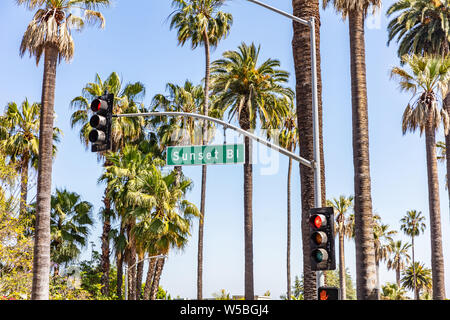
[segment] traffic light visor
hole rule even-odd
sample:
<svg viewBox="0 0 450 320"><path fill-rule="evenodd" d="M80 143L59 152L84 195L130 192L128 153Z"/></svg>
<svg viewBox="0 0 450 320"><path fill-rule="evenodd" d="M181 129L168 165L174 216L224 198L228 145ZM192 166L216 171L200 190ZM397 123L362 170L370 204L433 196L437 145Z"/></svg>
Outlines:
<svg viewBox="0 0 450 320"><path fill-rule="evenodd" d="M316 245L323 245L327 243L328 239L326 233L322 232L314 232L311 236L311 238Z"/></svg>
<svg viewBox="0 0 450 320"><path fill-rule="evenodd" d="M104 132L102 131L97 130L93 129L89 134L89 141L94 144L97 144L102 143L106 141L106 136Z"/></svg>
<svg viewBox="0 0 450 320"><path fill-rule="evenodd" d="M91 117L90 122L91 127L98 129L106 127L107 123L107 119L104 117L97 115L95 115Z"/></svg>

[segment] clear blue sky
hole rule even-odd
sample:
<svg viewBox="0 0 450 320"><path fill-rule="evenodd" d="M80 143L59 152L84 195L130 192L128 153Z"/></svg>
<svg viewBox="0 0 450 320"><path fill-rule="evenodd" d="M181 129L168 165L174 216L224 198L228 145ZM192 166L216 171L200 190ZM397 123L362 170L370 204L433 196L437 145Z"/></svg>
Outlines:
<svg viewBox="0 0 450 320"><path fill-rule="evenodd" d="M104 187L96 182L102 169L94 154L85 150L78 138L78 131L70 128L70 100L79 95L85 84L94 81L96 72L104 79L114 70L126 82L142 81L148 92L144 101L147 106L156 93L164 93L166 82L181 84L187 79L199 84L204 74L204 53L202 48L192 51L189 46L178 47L175 31L170 31L167 18L172 11L171 1L115 0L112 7L104 11L107 23L105 29L88 28L81 34L73 32L76 48L73 61L69 64L62 62L57 71L56 100L57 125L64 133L53 168L53 188L67 187L92 203L96 214L101 206ZM373 208L391 228L399 231L399 221L409 209L421 210L429 222L425 149L424 139L417 134L401 135L401 116L410 96L399 93L396 83L389 79L389 69L398 63L395 43L387 48L386 9L393 1L385 1L380 18L370 18L367 23L366 36L372 190ZM322 11L321 42L323 89L326 184L328 198L353 194L353 177L348 26L332 9ZM243 209L243 178L241 165L208 167L207 202L204 245L204 296L209 297L223 289L232 294L243 294L244 282ZM255 150L259 163L254 166L254 258L255 294L262 294L269 289L273 298L277 299L286 291L286 191L287 157L279 156L279 168L275 173L267 174L270 165L265 161L271 153L264 147L258 146ZM20 40L33 14L11 0L0 2L0 37L2 44L0 55L0 109L10 101L21 102L26 98L39 102L41 97L42 63L37 67L33 59L19 57ZM269 57L279 59L282 68L291 72L290 86L295 89L295 78L291 44L292 38L292 25L290 21L244 0L232 0L222 9L233 14L234 22L230 35L212 53L212 60L219 58L225 50L234 50L241 42L261 44L261 61ZM196 298L197 237L198 227L195 223L190 243L183 252L172 252L165 266L160 284L173 296ZM299 172L297 164L293 170L292 193L293 220L291 268L292 278L302 273ZM442 225L447 296L450 294L449 221L449 205L445 181L445 167L439 164ZM416 240L416 259L431 267L429 225L426 232ZM199 206L201 169L197 167L185 168L185 173L194 180L194 188L188 197ZM355 282L355 258L354 243L346 241L346 263ZM265 2L288 12L292 11L291 0L266 0ZM395 282L395 271L387 271L383 263L380 270L381 282ZM98 220L91 238L99 251L101 226ZM400 232L396 238L409 240ZM90 258L90 247L85 257ZM441 132L437 138L444 139Z"/></svg>

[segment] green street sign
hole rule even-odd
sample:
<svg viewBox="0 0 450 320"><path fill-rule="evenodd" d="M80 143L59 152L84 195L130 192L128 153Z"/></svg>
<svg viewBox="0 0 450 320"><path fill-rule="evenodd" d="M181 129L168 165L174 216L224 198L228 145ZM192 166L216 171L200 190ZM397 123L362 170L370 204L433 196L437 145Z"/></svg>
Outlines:
<svg viewBox="0 0 450 320"><path fill-rule="evenodd" d="M245 159L244 144L237 144L233 145L215 145L193 146L173 146L167 148L166 164L170 166L197 165L226 164L237 164L244 163Z"/></svg>

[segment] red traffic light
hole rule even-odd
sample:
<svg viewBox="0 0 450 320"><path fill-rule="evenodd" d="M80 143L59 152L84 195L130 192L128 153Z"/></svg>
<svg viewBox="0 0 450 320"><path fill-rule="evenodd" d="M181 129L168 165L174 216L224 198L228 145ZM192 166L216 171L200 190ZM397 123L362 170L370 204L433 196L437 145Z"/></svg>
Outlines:
<svg viewBox="0 0 450 320"><path fill-rule="evenodd" d="M98 98L94 100L93 101L91 104L91 110L94 112L106 112L108 109L108 105L107 101Z"/></svg>
<svg viewBox="0 0 450 320"><path fill-rule="evenodd" d="M327 224L327 220L325 216L320 214L315 214L310 217L310 224L313 228L318 229L325 227Z"/></svg>

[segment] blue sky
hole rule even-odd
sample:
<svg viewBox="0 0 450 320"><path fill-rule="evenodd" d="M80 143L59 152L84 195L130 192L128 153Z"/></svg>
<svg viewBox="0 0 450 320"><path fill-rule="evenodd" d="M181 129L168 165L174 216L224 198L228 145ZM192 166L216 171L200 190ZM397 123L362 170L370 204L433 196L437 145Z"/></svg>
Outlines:
<svg viewBox="0 0 450 320"><path fill-rule="evenodd" d="M102 205L103 186L96 183L102 169L94 154L85 150L78 138L78 131L70 128L70 101L80 94L86 83L94 81L96 72L104 79L113 71L117 72L125 83L140 81L147 87L144 102L147 106L155 94L164 93L166 82L181 84L187 79L199 84L204 75L204 52L201 47L193 51L188 45L181 47L177 45L176 32L170 30L167 18L172 11L171 1L115 0L113 6L103 12L106 19L106 29L87 28L83 33L74 32L75 56L71 63L62 62L57 71L55 106L58 127L65 132L53 167L53 189L66 187L94 205L96 214ZM401 115L411 96L399 92L397 84L389 78L389 69L398 64L395 42L387 48L386 9L393 1L385 1L380 17L370 17L367 22L366 37L372 190L373 208L391 228L399 231L399 221L409 209L421 210L429 222L425 148L425 140L416 133L403 136L401 130ZM348 26L331 8L321 12L321 34L326 182L327 198L353 194L353 171L351 129L351 110ZM243 211L243 184L242 165L208 166L207 202L204 245L204 296L209 297L223 289L232 294L243 294L244 284ZM255 295L268 291L275 300L286 291L286 193L287 157L274 155L264 147L256 146L255 151L257 162L254 167L254 257ZM230 35L212 53L212 60L220 58L225 50L235 50L241 42L261 44L261 62L269 57L281 60L281 67L291 73L289 85L295 89L295 77L292 53L292 22L244 0L232 0L222 9L233 14L234 22ZM26 98L40 102L43 67L27 56L19 58L19 49L21 38L33 14L11 1L0 1L0 37L2 44L0 55L0 109L10 101L21 102ZM190 243L183 252L172 252L165 266L160 284L173 296L196 298L197 237L198 227L195 223ZM302 274L300 219L300 189L298 165L294 165L292 185L292 240L291 277ZM447 295L450 289L449 232L450 217L444 165L439 163L441 212ZM416 258L431 268L429 225L426 231L416 241ZM184 172L195 181L189 199L200 205L201 167L187 167ZM346 241L346 263L355 282L355 254L353 241ZM266 0L265 2L292 13L291 0ZM387 271L383 263L380 269L381 282L395 282L395 271ZM101 226L98 222L91 236L98 251ZM279 160L279 170L270 174L269 156ZM397 239L409 240L399 232ZM90 258L90 247L85 257ZM220 131L216 141L221 141ZM440 131L438 139L444 139Z"/></svg>

